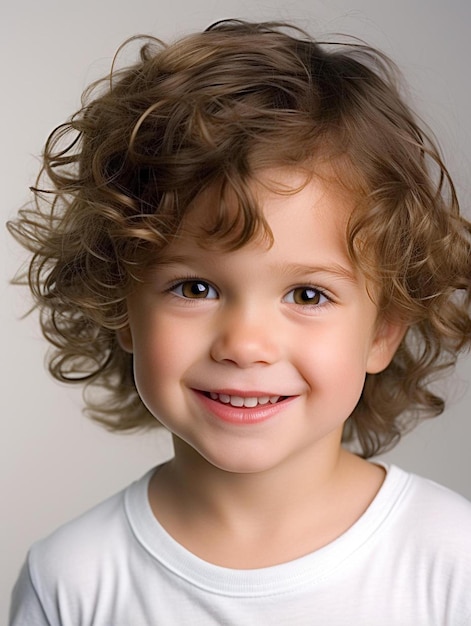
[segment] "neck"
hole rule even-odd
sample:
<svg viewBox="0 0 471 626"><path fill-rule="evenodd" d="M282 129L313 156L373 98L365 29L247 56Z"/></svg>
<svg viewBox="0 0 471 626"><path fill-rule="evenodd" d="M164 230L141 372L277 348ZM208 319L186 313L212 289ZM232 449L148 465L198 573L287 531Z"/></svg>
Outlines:
<svg viewBox="0 0 471 626"><path fill-rule="evenodd" d="M287 459L282 463L264 471L241 473L226 471L214 466L181 440L174 440L175 456L169 465L167 471L176 491L194 514L195 510L204 510L216 517L232 519L235 508L253 518L264 515L268 510L281 514L298 502L304 502L307 494L312 502L314 494L321 495L324 490L330 488L341 468L344 454L339 445L332 446L332 450L327 454L323 448L322 454L316 457L311 450Z"/></svg>
<svg viewBox="0 0 471 626"><path fill-rule="evenodd" d="M330 455L299 455L263 472L240 474L225 471L213 466L181 440L175 439L175 457L155 475L150 487L150 501L156 517L164 527L177 541L202 558L223 566L244 568L270 565L292 559L312 551L333 540L348 528L366 509L382 483L383 473L378 468L337 447Z"/></svg>

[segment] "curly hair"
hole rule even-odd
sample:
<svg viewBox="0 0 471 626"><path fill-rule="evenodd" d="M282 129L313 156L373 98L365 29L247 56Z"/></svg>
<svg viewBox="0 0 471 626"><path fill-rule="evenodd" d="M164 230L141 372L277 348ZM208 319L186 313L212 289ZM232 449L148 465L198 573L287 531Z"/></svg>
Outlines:
<svg viewBox="0 0 471 626"><path fill-rule="evenodd" d="M256 171L271 166L335 164L338 179L358 199L346 231L351 260L379 288L378 307L380 314L403 321L409 328L391 364L381 373L367 376L362 396L345 428L344 441L357 441L365 458L393 446L418 418L441 414L445 402L429 387L438 374L455 363L457 354L471 343L470 295L471 291L471 225L460 213L453 184L432 138L405 103L394 64L381 53L357 41L320 43L295 27L281 23L253 23L228 19L169 45L146 37L137 62L96 82L84 93L81 110L52 132L46 144L33 202L8 226L15 237L32 252L27 279L40 312L42 332L52 345L48 368L59 381L86 383L86 390L100 389L100 394L85 394L91 416L114 430L123 430L158 425L138 396L133 378L132 357L120 347L115 333L127 325L126 299L144 268L175 236L193 199L211 184L219 189L221 202L214 209L214 227L205 235L226 250L240 248L266 226L248 187ZM224 199L228 189L238 199L238 213L229 212Z"/></svg>

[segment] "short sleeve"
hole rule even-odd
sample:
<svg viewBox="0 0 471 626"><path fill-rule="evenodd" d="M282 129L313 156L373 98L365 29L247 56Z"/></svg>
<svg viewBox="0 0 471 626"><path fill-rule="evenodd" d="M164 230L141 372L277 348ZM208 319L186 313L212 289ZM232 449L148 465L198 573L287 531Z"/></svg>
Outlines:
<svg viewBox="0 0 471 626"><path fill-rule="evenodd" d="M37 593L32 582L29 570L29 564L27 560L21 570L20 574L12 592L12 596L9 621L9 626L53 626L47 618Z"/></svg>

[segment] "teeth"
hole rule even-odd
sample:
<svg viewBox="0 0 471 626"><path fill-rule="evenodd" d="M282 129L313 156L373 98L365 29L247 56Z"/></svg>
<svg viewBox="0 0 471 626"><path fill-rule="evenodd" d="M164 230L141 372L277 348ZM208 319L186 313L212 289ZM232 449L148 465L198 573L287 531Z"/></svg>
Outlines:
<svg viewBox="0 0 471 626"><path fill-rule="evenodd" d="M225 404L230 404L231 406L238 407L254 408L258 405L265 405L269 403L273 404L277 403L281 396L246 397L236 396L232 396L224 394L218 394L210 391L209 395L212 400L217 400Z"/></svg>
<svg viewBox="0 0 471 626"><path fill-rule="evenodd" d="M254 397L252 398L245 398L244 401L244 406L248 408L252 408L258 405L258 399Z"/></svg>

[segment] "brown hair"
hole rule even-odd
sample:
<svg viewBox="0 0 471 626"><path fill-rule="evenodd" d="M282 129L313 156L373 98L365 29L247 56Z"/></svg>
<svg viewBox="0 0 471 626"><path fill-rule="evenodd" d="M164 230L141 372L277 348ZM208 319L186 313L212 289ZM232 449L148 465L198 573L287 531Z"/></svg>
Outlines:
<svg viewBox="0 0 471 626"><path fill-rule="evenodd" d="M54 348L48 364L53 375L61 381L80 381L108 391L108 397L87 397L92 416L115 430L157 425L137 395L132 372L132 356L121 350L115 332L126 325L126 299L145 264L174 237L191 202L206 187L218 183L221 200L210 236L228 249L243 246L264 225L247 185L257 169L269 166L327 162L337 164L339 180L354 192L359 201L348 226L348 247L355 264L380 287L379 310L408 324L409 329L390 366L382 373L367 376L363 394L345 429L345 441L357 440L365 458L392 446L417 415L432 416L443 411L444 401L429 388L437 373L456 362L456 353L471 342L470 297L470 224L460 215L454 187L433 142L403 102L394 65L379 52L357 42L339 44L314 42L306 33L286 24L255 24L233 20L217 23L202 33L188 36L169 46L149 37L141 48L139 61L92 85L84 95L82 110L52 132L46 144L33 207L23 209L9 230L33 253L27 277L40 313L43 332ZM236 194L240 209L236 216L225 210L224 196L229 189Z"/></svg>

